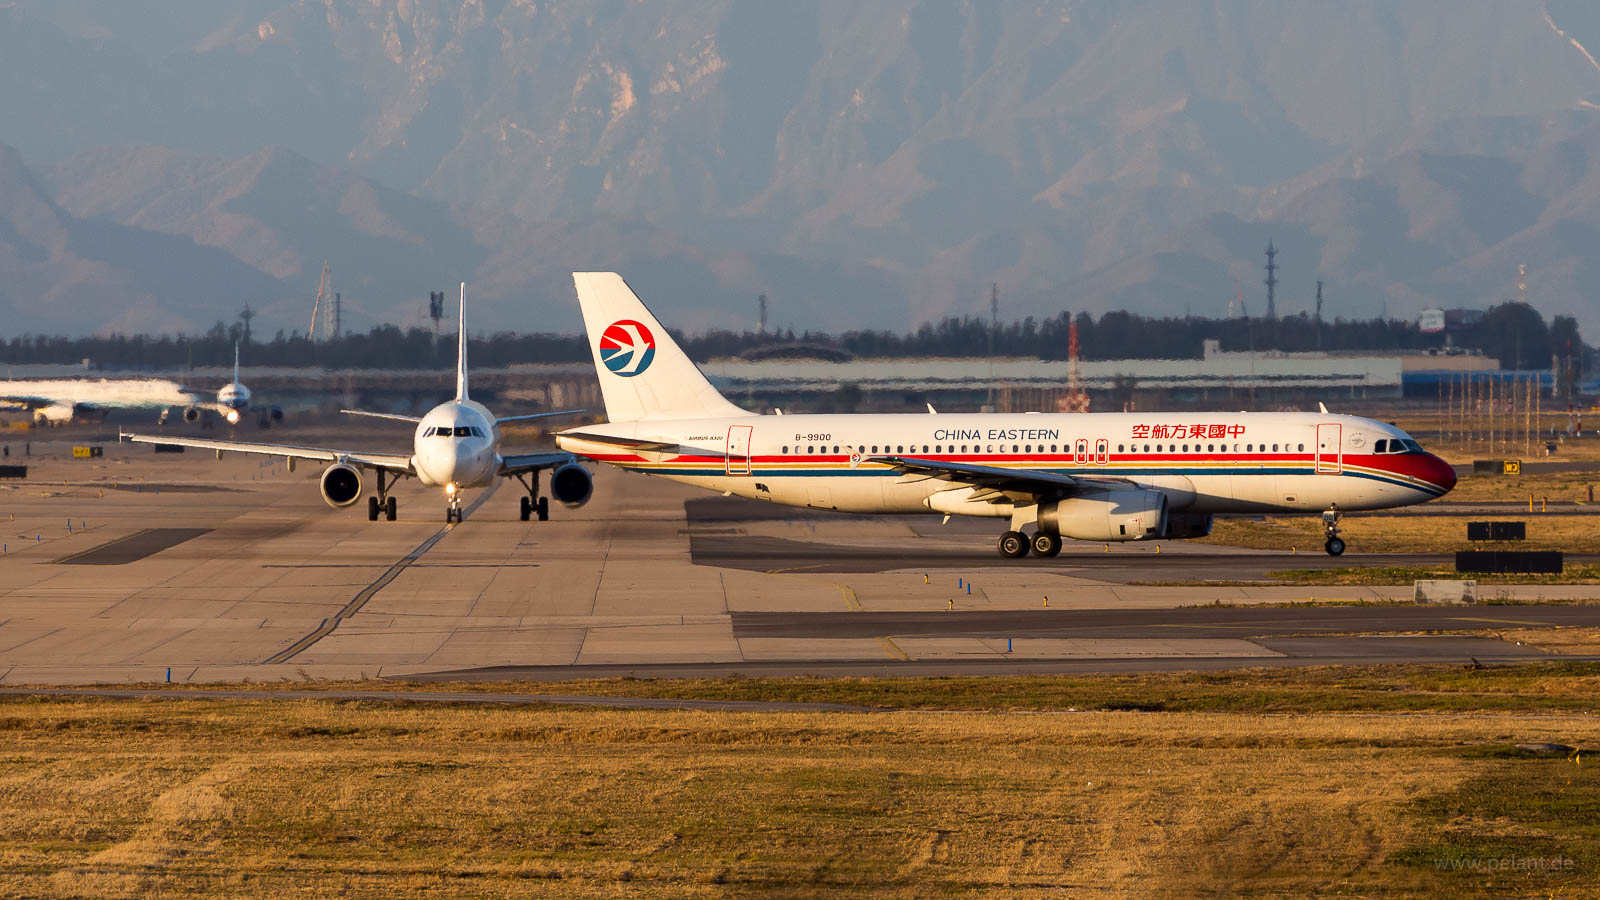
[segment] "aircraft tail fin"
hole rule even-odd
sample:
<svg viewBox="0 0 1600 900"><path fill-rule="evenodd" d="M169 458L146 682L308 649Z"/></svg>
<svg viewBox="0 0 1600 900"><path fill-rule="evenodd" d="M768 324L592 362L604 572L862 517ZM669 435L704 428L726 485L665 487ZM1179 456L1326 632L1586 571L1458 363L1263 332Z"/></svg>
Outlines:
<svg viewBox="0 0 1600 900"><path fill-rule="evenodd" d="M235 357L233 375L233 384L239 384L240 362L240 343L236 339L235 346Z"/></svg>
<svg viewBox="0 0 1600 900"><path fill-rule="evenodd" d="M467 330L465 324L465 285L463 281L460 285L459 332L458 337L458 358L456 378L457 392L456 401L464 401L468 399L467 349L468 341Z"/></svg>
<svg viewBox="0 0 1600 900"><path fill-rule="evenodd" d="M722 397L617 272L576 272L573 276L609 421L615 422L654 419L714 418L750 415Z"/></svg>

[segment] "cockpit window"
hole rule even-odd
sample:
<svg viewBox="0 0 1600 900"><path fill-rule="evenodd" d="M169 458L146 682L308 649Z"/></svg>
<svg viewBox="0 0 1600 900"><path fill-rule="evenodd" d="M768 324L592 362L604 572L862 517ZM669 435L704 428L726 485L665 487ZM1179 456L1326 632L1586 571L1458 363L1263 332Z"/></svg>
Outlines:
<svg viewBox="0 0 1600 900"><path fill-rule="evenodd" d="M1380 439L1373 444L1375 453L1382 454L1421 453L1425 452L1417 441L1410 439Z"/></svg>
<svg viewBox="0 0 1600 900"><path fill-rule="evenodd" d="M454 429L454 436L461 437L471 436L472 432L471 426L457 425Z"/></svg>

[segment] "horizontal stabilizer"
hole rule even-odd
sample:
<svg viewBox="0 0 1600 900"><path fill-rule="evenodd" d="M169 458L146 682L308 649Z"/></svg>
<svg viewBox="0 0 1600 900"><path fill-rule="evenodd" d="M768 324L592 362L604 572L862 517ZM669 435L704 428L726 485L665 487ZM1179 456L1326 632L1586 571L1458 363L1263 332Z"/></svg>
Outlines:
<svg viewBox="0 0 1600 900"><path fill-rule="evenodd" d="M565 431L560 433L561 437L590 442L613 445L637 451L657 452L677 450L680 445L677 441L665 441L650 439L618 436L580 431Z"/></svg>

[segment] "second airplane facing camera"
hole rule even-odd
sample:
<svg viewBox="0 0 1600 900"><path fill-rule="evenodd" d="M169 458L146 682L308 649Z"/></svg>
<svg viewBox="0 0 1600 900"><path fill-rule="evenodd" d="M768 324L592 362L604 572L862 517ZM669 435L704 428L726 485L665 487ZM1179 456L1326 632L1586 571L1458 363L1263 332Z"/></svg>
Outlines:
<svg viewBox="0 0 1600 900"><path fill-rule="evenodd" d="M528 491L520 500L521 520L548 518L548 498L538 495L539 472L551 468L551 495L570 508L584 505L592 493L592 477L570 452L501 455L499 425L567 414L577 411L554 412L496 418L490 410L469 398L463 284L461 290L461 309L455 397L436 406L421 417L353 410L344 413L415 424L412 455L326 448L134 434L121 434L121 439L138 443L164 444L215 450L287 457L291 471L299 459L329 463L319 481L323 500L338 509L358 502L363 494L362 472L371 471L376 475L376 491L368 497L368 520L397 520L397 501L388 491L402 477L415 477L424 485L443 488L447 522L461 522L463 491L487 486L497 477L517 477Z"/></svg>
<svg viewBox="0 0 1600 900"><path fill-rule="evenodd" d="M1004 557L1055 556L1066 538L1102 542L1195 538L1208 535L1215 515L1322 511L1328 554L1345 552L1337 521L1343 512L1407 506L1442 496L1455 486L1454 469L1397 427L1374 420L1326 413L1243 413L939 414L916 414L757 415L724 399L616 273L573 273L609 422L558 433L558 446L590 459L723 492L793 506L876 514L924 513L992 517L1010 521L997 546Z"/></svg>

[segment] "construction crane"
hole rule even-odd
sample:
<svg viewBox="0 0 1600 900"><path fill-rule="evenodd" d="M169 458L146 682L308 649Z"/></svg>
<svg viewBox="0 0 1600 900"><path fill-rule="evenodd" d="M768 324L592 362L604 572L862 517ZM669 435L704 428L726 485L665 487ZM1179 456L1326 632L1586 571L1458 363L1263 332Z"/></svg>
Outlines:
<svg viewBox="0 0 1600 900"><path fill-rule="evenodd" d="M1066 394L1057 399L1057 411L1065 413L1088 413L1090 409L1090 398L1083 386L1079 364L1079 343L1077 321L1072 321L1069 325L1069 339Z"/></svg>
<svg viewBox="0 0 1600 900"><path fill-rule="evenodd" d="M331 289L331 268L325 260L322 270L307 335L308 340L316 340L318 321L323 321L322 329L325 340L333 329L327 320L334 316L334 299Z"/></svg>

